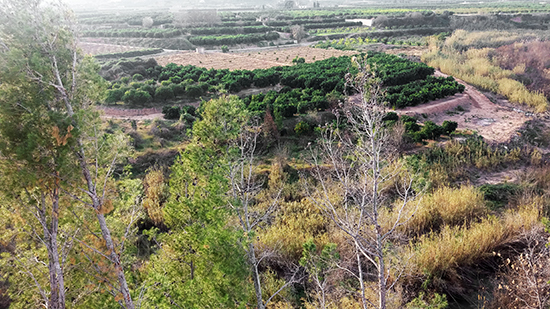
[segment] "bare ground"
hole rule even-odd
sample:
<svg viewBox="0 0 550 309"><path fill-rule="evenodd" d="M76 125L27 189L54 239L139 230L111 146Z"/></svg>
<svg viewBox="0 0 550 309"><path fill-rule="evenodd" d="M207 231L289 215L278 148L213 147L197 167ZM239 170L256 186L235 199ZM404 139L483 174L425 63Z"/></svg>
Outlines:
<svg viewBox="0 0 550 309"><path fill-rule="evenodd" d="M281 48L273 48L268 50L256 51L246 51L226 53L214 52L207 52L203 54L189 51L182 51L176 54L166 56L154 57L160 65L165 65L169 63L174 63L180 65L192 65L200 67L220 69L228 69L232 70L245 69L249 70L270 68L276 66L283 66L292 65L292 60L296 57L303 57L308 63L329 58L345 55L354 55L358 53L354 51L343 51L331 49L321 49L304 46L303 47Z"/></svg>
<svg viewBox="0 0 550 309"><path fill-rule="evenodd" d="M458 130L465 130L476 131L489 142L499 143L508 141L524 123L533 118L504 100L500 100L498 105L493 103L484 95L471 86L462 81L457 79L459 83L463 84L466 88L463 94L458 94L452 97L443 99L412 107L396 111L399 114L415 115L416 114L427 116L427 118L419 118L433 121L439 125L446 120L458 122ZM436 72L435 76L448 76L440 72ZM464 111L457 110L457 106L461 106Z"/></svg>

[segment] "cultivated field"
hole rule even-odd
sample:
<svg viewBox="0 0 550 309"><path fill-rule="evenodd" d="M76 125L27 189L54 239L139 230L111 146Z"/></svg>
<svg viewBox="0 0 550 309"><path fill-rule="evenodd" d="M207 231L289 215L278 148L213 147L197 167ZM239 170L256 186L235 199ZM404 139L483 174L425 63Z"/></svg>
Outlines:
<svg viewBox="0 0 550 309"><path fill-rule="evenodd" d="M97 55L102 54L117 53L145 49L142 47L122 45L109 44L89 42L79 42L78 46L82 51L86 55Z"/></svg>
<svg viewBox="0 0 550 309"><path fill-rule="evenodd" d="M296 47L292 48L276 48L259 52L249 52L221 53L217 52L200 54L195 52L189 52L185 51L174 55L162 56L155 58L160 65L165 65L169 63L174 63L180 65L191 65L208 68L237 70L242 69L252 70L269 68L275 66L292 65L292 61L295 57L304 58L308 63L333 57L337 57L345 55L353 55L358 53L354 51L327 50L308 47Z"/></svg>

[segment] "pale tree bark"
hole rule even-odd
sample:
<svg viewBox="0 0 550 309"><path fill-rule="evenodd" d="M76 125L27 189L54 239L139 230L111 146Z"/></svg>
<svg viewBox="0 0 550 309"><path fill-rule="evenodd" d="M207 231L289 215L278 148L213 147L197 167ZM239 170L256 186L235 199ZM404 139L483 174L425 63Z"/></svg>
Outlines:
<svg viewBox="0 0 550 309"><path fill-rule="evenodd" d="M396 233L398 228L409 220L415 212L416 203L415 198L416 192L412 190L413 178L400 163L396 148L392 143L395 139L391 137L392 131L384 125L383 118L386 112L381 85L365 62L354 59L359 71L356 76L346 75L347 86L356 91L357 95L350 97L349 102L341 106L348 125L348 129L337 129L326 125L312 156L313 174L319 186L307 188L310 198L338 228L344 232L357 251L358 277L363 307L371 306L381 309L387 308L388 292L392 289L400 275L392 283L388 284L391 265L387 265L388 260L384 252L385 245ZM394 221L388 226L383 224L380 215L389 202L383 191L395 181L401 201L399 205L393 205ZM370 300L366 298L363 270L361 264L362 260L368 261L376 270L378 300ZM334 194L340 195L344 200L335 199ZM338 121L343 117L337 113Z"/></svg>
<svg viewBox="0 0 550 309"><path fill-rule="evenodd" d="M258 227L268 219L277 208L281 191L276 192L271 202L267 207L260 209L255 204L255 199L262 188L262 183L256 180L255 170L256 166L255 158L258 139L261 132L261 125L253 119L251 124L242 128L237 138L234 142L234 146L239 149L239 155L230 162L229 175L228 174L231 186L229 207L236 213L241 227L244 232L248 244L246 247L247 259L252 275L256 297L256 303L257 309L265 309L268 303L287 286L298 281L298 276L299 270L297 267L289 280L273 294L268 296L266 301L263 300L265 296L262 290L261 275L259 270L259 266L263 259L268 257L268 254L264 252L261 256L257 256L253 235Z"/></svg>

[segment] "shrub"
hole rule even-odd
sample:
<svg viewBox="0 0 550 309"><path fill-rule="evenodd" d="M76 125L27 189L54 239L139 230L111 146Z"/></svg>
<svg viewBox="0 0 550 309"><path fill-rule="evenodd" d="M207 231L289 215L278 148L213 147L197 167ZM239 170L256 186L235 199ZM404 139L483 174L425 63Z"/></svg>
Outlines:
<svg viewBox="0 0 550 309"><path fill-rule="evenodd" d="M165 86L160 86L162 87L158 87L155 91L155 99L160 100L164 100L164 101L175 98L174 97L174 93L171 87Z"/></svg>
<svg viewBox="0 0 550 309"><path fill-rule="evenodd" d="M131 89L127 91L126 91L122 99L125 102L131 104L141 105L151 101L152 98L148 92L141 90Z"/></svg>
<svg viewBox="0 0 550 309"><path fill-rule="evenodd" d="M124 97L125 90L120 88L116 89L111 89L107 90L105 102L108 103L115 103L122 100L123 95Z"/></svg>
<svg viewBox="0 0 550 309"><path fill-rule="evenodd" d="M298 135L304 135L310 133L311 129L310 125L307 122L303 121L299 121L301 122L297 123L294 129L295 133Z"/></svg>
<svg viewBox="0 0 550 309"><path fill-rule="evenodd" d="M181 112L181 108L178 106L163 106L162 111L163 114L165 119L176 120L180 118Z"/></svg>
<svg viewBox="0 0 550 309"><path fill-rule="evenodd" d="M185 94L185 87L180 83L176 84L172 84L171 87L171 88L174 94L174 96L180 96L184 94Z"/></svg>
<svg viewBox="0 0 550 309"><path fill-rule="evenodd" d="M305 58L296 56L292 61L292 63L299 64L305 63Z"/></svg>
<svg viewBox="0 0 550 309"><path fill-rule="evenodd" d="M444 121L442 124L442 128L444 133L447 135L449 135L456 130L458 126L457 122L451 121Z"/></svg>
<svg viewBox="0 0 550 309"><path fill-rule="evenodd" d="M195 99L203 95L203 91L201 87L197 85L188 85L185 89L185 91L188 97Z"/></svg>
<svg viewBox="0 0 550 309"><path fill-rule="evenodd" d="M397 121L399 120L399 116L394 112L389 112L381 119L384 121ZM404 115L403 117L405 117Z"/></svg>
<svg viewBox="0 0 550 309"><path fill-rule="evenodd" d="M144 79L143 75L142 75L138 73L137 73L133 75L132 80L135 81L142 81Z"/></svg>
<svg viewBox="0 0 550 309"><path fill-rule="evenodd" d="M229 47L225 45L222 45L221 47L221 51L224 53L228 53L229 51Z"/></svg>

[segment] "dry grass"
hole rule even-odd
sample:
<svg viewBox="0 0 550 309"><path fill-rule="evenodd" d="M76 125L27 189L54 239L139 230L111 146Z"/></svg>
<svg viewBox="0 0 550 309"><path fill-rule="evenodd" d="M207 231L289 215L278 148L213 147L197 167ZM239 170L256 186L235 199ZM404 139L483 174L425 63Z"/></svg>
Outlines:
<svg viewBox="0 0 550 309"><path fill-rule="evenodd" d="M537 86L529 90L522 82L511 79L525 71L525 66L530 66L533 61L537 59L535 55L520 58L524 62L504 60L502 59L514 58L515 52L521 49L523 45L513 42L523 39L533 38L531 34L525 34L521 35L516 33L491 31L492 32L469 32L462 30L458 30L442 44L432 39L430 43L430 51L422 56L423 61L447 74L457 77L468 83L505 96L513 103L524 104L532 108L537 112L545 112L548 107L548 99L540 92L547 88ZM534 44L532 53L546 49L541 46ZM494 48L509 44L498 49ZM538 80L544 80L539 75ZM543 63L542 59L536 63Z"/></svg>
<svg viewBox="0 0 550 309"><path fill-rule="evenodd" d="M415 276L458 278L457 268L473 265L492 255L495 250L520 239L524 233L539 225L541 205L540 201L533 201L529 204L521 206L515 211L510 210L500 218L490 216L478 223L474 223L469 226L445 226L440 233L432 233L419 237L416 243L410 247L408 254L413 256L408 274Z"/></svg>
<svg viewBox="0 0 550 309"><path fill-rule="evenodd" d="M464 186L457 189L447 187L443 187L435 191L432 195L424 197L419 203L414 215L406 224L402 226L402 232L408 235L420 235L425 232L432 230L438 230L442 226L466 225L485 215L487 210L483 196L477 189L472 186ZM411 209L415 206L411 203Z"/></svg>

